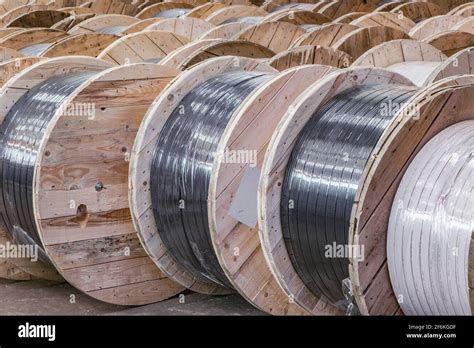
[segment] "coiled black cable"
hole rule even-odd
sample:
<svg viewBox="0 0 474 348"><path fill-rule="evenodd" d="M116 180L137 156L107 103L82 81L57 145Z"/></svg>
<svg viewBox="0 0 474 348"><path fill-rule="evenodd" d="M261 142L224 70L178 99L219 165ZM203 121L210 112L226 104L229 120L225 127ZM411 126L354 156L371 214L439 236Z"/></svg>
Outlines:
<svg viewBox="0 0 474 348"><path fill-rule="evenodd" d="M36 225L36 220L33 209L33 174L38 150L48 125L55 113L59 109L66 98L82 83L93 74L88 72L83 72L51 78L33 87L18 100L9 111L0 127L0 209L1 221L14 242L20 244L37 246L39 259L44 262L50 262L43 249Z"/></svg>
<svg viewBox="0 0 474 348"><path fill-rule="evenodd" d="M253 72L229 72L217 76L200 84L185 96L178 107L174 110L165 124L158 139L151 166L150 185L153 209L159 233L164 244L174 257L175 261L199 279L226 287L232 288L220 265L213 249L209 230L207 201L210 176L219 140L233 113L248 95L260 85L269 79L270 75Z"/></svg>
<svg viewBox="0 0 474 348"><path fill-rule="evenodd" d="M353 87L334 97L312 116L301 132L292 151L283 181L280 210L283 237L292 263L296 271L311 292L322 297L339 306L344 307L348 305L343 289L343 280L348 278L349 259L345 251L342 258L333 248L342 246L346 252L351 212L355 197L364 168L379 138L399 107L409 99L416 91L411 87L383 85Z"/></svg>

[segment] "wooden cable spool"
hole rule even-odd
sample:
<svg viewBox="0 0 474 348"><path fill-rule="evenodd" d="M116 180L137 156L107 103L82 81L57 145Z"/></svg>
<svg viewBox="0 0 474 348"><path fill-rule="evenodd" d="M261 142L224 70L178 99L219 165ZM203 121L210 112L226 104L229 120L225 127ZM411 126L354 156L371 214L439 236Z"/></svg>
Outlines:
<svg viewBox="0 0 474 348"><path fill-rule="evenodd" d="M61 281L62 277L58 274L56 270L38 260L33 262L28 258L17 255L14 257L2 257L2 262L0 262L0 277L15 280L27 280L35 278L45 279L55 281ZM45 58L31 57L10 59L0 63L0 87L4 85L8 80L20 72L43 59ZM12 244L11 239L3 227L0 227L0 243L6 247L8 244Z"/></svg>
<svg viewBox="0 0 474 348"><path fill-rule="evenodd" d="M170 32L158 31L142 31L122 37L114 42L103 50L97 57L101 59L113 64L126 64L144 62L154 62L158 59L164 58L167 54L189 42L190 41L185 38Z"/></svg>
<svg viewBox="0 0 474 348"><path fill-rule="evenodd" d="M377 26L375 27L364 27L353 31L340 38L337 42L330 46L347 53L355 60L365 52L371 48L376 46L383 42L400 39L409 39L408 35L402 31L389 27Z"/></svg>
<svg viewBox="0 0 474 348"><path fill-rule="evenodd" d="M19 58L24 56L22 53L16 50L6 47L0 46L0 62L4 62L15 58Z"/></svg>
<svg viewBox="0 0 474 348"><path fill-rule="evenodd" d="M61 11L66 12L67 12L71 14L72 15L76 16L90 14L97 14L96 12L91 9L87 7L63 7L58 9Z"/></svg>
<svg viewBox="0 0 474 348"><path fill-rule="evenodd" d="M368 14L366 13L368 12L353 12L343 15L332 21L334 23L342 23L349 24L353 22L355 20Z"/></svg>
<svg viewBox="0 0 474 348"><path fill-rule="evenodd" d="M453 30L464 32L468 32L469 33L474 34L474 18L471 16L453 26L452 29Z"/></svg>
<svg viewBox="0 0 474 348"><path fill-rule="evenodd" d="M450 56L466 48L474 46L474 34L459 31L455 30L450 30L429 36L422 40L422 41L427 43L435 47L444 53L445 55Z"/></svg>
<svg viewBox="0 0 474 348"><path fill-rule="evenodd" d="M8 23L10 23L21 16L34 11L38 11L51 10L52 8L51 6L43 5L26 5L14 8L13 8L7 12L0 16L0 25L1 27L5 27Z"/></svg>
<svg viewBox="0 0 474 348"><path fill-rule="evenodd" d="M236 35L243 30L250 27L252 25L249 23L233 22L235 23L230 23L218 25L211 29L207 32L202 34L199 38L200 40L207 39L220 39L218 38L226 39L230 39Z"/></svg>
<svg viewBox="0 0 474 348"><path fill-rule="evenodd" d="M46 46L51 45L61 39L67 38L68 34L62 31L51 29L34 28L32 29L28 29L21 31L15 32L11 34L0 39L0 46L5 46L19 51L24 50L35 45L44 45Z"/></svg>
<svg viewBox="0 0 474 348"><path fill-rule="evenodd" d="M160 65L164 65L179 69L182 69L184 64L186 63L190 56L192 56L201 49L208 46L213 44L225 42L225 39L204 39L200 40L193 41L176 49L164 57L159 63Z"/></svg>
<svg viewBox="0 0 474 348"><path fill-rule="evenodd" d="M346 68L352 64L352 58L347 53L331 48L323 46L298 46L279 53L267 61L268 64L277 70L282 71L293 67L310 64L324 65L339 68Z"/></svg>
<svg viewBox="0 0 474 348"><path fill-rule="evenodd" d="M317 295L312 293L297 273L290 259L283 237L280 219L280 205L283 180L290 155L299 134L312 115L334 96L355 86L379 84L410 85L408 81L400 76L385 70L369 68L354 68L332 73L309 87L295 100L280 122L272 136L263 163L258 190L259 232L262 247L270 267L277 280L288 296L293 296L295 302L313 313L318 314L321 308L328 307L333 308L332 304L328 303Z"/></svg>
<svg viewBox="0 0 474 348"><path fill-rule="evenodd" d="M459 7L460 6L470 3L470 0L421 0L423 1L432 3L440 7L444 13L447 13L452 10Z"/></svg>
<svg viewBox="0 0 474 348"><path fill-rule="evenodd" d="M120 34L122 35L126 35L142 31L146 29L147 27L160 21L164 19L161 18L147 18L149 19L140 20L137 22L126 27L122 30Z"/></svg>
<svg viewBox="0 0 474 348"><path fill-rule="evenodd" d="M81 6L89 8L96 13L105 14L120 14L124 15L135 16L138 12L137 7L132 4L130 0L95 0L88 3L81 5Z"/></svg>
<svg viewBox="0 0 474 348"><path fill-rule="evenodd" d="M96 57L106 48L119 38L118 36L107 34L91 32L92 33L84 33L72 35L52 44L49 48L42 52L41 56L50 58L57 57L75 55Z"/></svg>
<svg viewBox="0 0 474 348"><path fill-rule="evenodd" d="M284 51L293 45L293 44L301 35L305 34L305 30L298 26L287 22L269 22L265 23L257 24L244 29L233 37L234 40L242 40L256 43L268 48L274 52L277 53Z"/></svg>
<svg viewBox="0 0 474 348"><path fill-rule="evenodd" d="M8 27L15 27L30 28L41 27L48 28L59 22L71 16L68 13L56 10L46 10L38 11L40 10L27 13L16 18L10 22L5 25Z"/></svg>
<svg viewBox="0 0 474 348"><path fill-rule="evenodd" d="M137 18L126 15L114 14L106 14L92 17L81 22L69 30L69 34L76 34L90 32L105 32L109 28L121 28L125 29L125 27L135 24L140 21Z"/></svg>
<svg viewBox="0 0 474 348"><path fill-rule="evenodd" d="M217 42L213 42L205 46L204 46L193 52L180 64L180 68L184 70L213 57L232 56L260 59L259 58L267 59L274 56L275 52L262 45L247 41L242 41L228 40L230 41Z"/></svg>
<svg viewBox="0 0 474 348"><path fill-rule="evenodd" d="M373 12L388 12L397 7L407 2L403 0L404 1L391 1L383 3L375 9L374 10Z"/></svg>
<svg viewBox="0 0 474 348"><path fill-rule="evenodd" d="M191 41L192 41L201 36L205 33L216 27L208 22L204 20L196 18L190 17L184 17L180 18L165 19L158 22L147 27L145 30L151 30L166 31L174 33Z"/></svg>
<svg viewBox="0 0 474 348"><path fill-rule="evenodd" d="M197 18L201 19L205 19L209 16L216 11L221 9L225 7L225 5L221 3L215 2L210 2L196 7L192 9L187 13L183 16L188 17Z"/></svg>
<svg viewBox="0 0 474 348"><path fill-rule="evenodd" d="M92 13L88 13L88 14L75 15L68 17L63 20L56 23L52 26L51 25L51 29L55 29L65 31L67 32L80 23L95 16L96 15Z"/></svg>
<svg viewBox="0 0 474 348"><path fill-rule="evenodd" d="M446 14L450 15L459 15L467 17L472 16L474 13L474 4L470 2L465 4L464 4L457 7L453 9Z"/></svg>
<svg viewBox="0 0 474 348"><path fill-rule="evenodd" d="M414 27L410 30L408 34L414 39L419 40L423 40L429 36L433 35L449 30L453 29L458 23L466 19L466 18L462 16L452 15L442 15L429 18L419 23Z"/></svg>
<svg viewBox="0 0 474 348"><path fill-rule="evenodd" d="M337 1L334 1L327 4L319 9L318 12L332 19L336 19L346 14L353 12L370 12L376 9L377 5L379 4L379 0L362 0L346 1L341 0Z"/></svg>
<svg viewBox="0 0 474 348"><path fill-rule="evenodd" d="M16 75L5 84L0 100L4 117L18 98L39 83L55 76L82 71L89 71L94 73L65 100L48 125L38 151L33 180L33 200L37 226L43 246L54 265L67 281L78 289L99 300L120 305L139 305L159 301L179 293L183 288L167 278L160 272L142 249L130 220L127 195L128 152L131 147L135 133L145 112L154 99L179 72L171 68L149 64L122 66L110 69L109 63L93 58L76 56L56 58L42 61ZM60 110L72 110L86 103L92 103L94 112L100 113L96 118L84 110L73 117Z"/></svg>
<svg viewBox="0 0 474 348"><path fill-rule="evenodd" d="M295 25L301 25L308 24L321 25L330 22L330 18L327 17L321 14L306 10L296 9L297 10L289 9L285 9L276 11L269 14L262 19L262 23L269 22L277 21L288 22Z"/></svg>
<svg viewBox="0 0 474 348"><path fill-rule="evenodd" d="M4 37L8 36L13 33L23 31L27 29L21 28L0 28L0 39Z"/></svg>
<svg viewBox="0 0 474 348"><path fill-rule="evenodd" d="M390 210L397 187L409 163L425 143L442 130L455 123L472 119L474 79L470 76L453 76L433 84L419 91L404 110L400 110L400 117L387 128L364 171L361 187L358 192L352 212L353 224L350 229L350 244L362 246L366 252L364 262L351 260L350 271L355 300L362 314L369 315L389 315L401 313L399 305L391 287L386 259L386 235Z"/></svg>
<svg viewBox="0 0 474 348"><path fill-rule="evenodd" d="M155 17L159 15L162 12L174 9L190 9L194 8L194 6L184 3L177 3L167 2L165 3L158 3L145 8L139 12L136 16L136 18L141 19L145 19Z"/></svg>
<svg viewBox="0 0 474 348"><path fill-rule="evenodd" d="M225 7L212 13L207 17L205 19L216 26L233 19L252 16L253 17L258 16L265 17L268 13L260 7L253 6L239 5L235 5L233 6Z"/></svg>
<svg viewBox="0 0 474 348"><path fill-rule="evenodd" d="M360 27L377 26L382 26L391 27L402 31L408 33L417 24L410 19L402 15L390 12L374 12L365 15L357 19L353 20L350 24L355 25Z"/></svg>
<svg viewBox="0 0 474 348"><path fill-rule="evenodd" d="M440 7L430 2L407 2L409 3L404 3L392 9L390 12L398 14L402 14L410 19L416 23L428 18L444 14Z"/></svg>
<svg viewBox="0 0 474 348"><path fill-rule="evenodd" d="M185 95L199 84L219 74L231 71L252 71L275 72L270 68L252 59L231 57L215 58L195 66L183 73L163 95L157 99L140 128L133 150L131 159L130 200L137 209L133 211L134 220L147 251L163 271L188 288L203 293L224 293L229 291L193 277L188 271L172 261L172 257L161 242L150 208L149 191L147 187L151 157L150 150L154 145L163 124ZM209 219L211 236L220 263L236 290L254 305L268 313L281 314L303 314L302 310L294 306L278 287L267 268L263 255L258 249L258 237L247 228L241 226L239 232L235 230L229 235L230 229L224 228L215 224L219 210L228 208L228 202L222 204L219 197L228 197L238 188L233 183L221 196L218 191L226 186L222 181L239 183L244 167L237 165L220 167L216 161L211 180L208 200L214 202ZM241 129L251 129L260 134L257 141L262 145L253 144L262 152L265 145L265 139L271 132L271 124L278 118L277 114L283 107L279 103L287 103L286 98L275 98L276 95L292 94L306 83L305 79L316 78L331 68L325 67L305 67L306 73L301 69L282 75L277 75L254 92L233 115L219 144L219 148L230 146L247 146L257 140L254 134L245 134ZM239 256L235 256L234 251L239 247ZM263 136L263 127L267 130Z"/></svg>
<svg viewBox="0 0 474 348"><path fill-rule="evenodd" d="M293 47L312 45L318 45L330 47L340 39L349 33L355 30L359 29L359 27L353 25L337 23L338 24L328 24L307 33L298 38L293 45Z"/></svg>

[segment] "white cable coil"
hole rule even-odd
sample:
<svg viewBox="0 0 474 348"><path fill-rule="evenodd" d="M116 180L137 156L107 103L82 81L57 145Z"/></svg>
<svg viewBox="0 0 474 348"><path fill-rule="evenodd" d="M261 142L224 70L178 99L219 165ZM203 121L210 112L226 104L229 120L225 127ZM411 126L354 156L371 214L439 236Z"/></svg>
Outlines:
<svg viewBox="0 0 474 348"><path fill-rule="evenodd" d="M470 305L469 270L469 252L474 226L474 121L465 121L456 124L442 131L429 141L414 158L402 179L394 200L390 217L387 240L387 250L388 264L392 286L405 315L471 315L473 310Z"/></svg>

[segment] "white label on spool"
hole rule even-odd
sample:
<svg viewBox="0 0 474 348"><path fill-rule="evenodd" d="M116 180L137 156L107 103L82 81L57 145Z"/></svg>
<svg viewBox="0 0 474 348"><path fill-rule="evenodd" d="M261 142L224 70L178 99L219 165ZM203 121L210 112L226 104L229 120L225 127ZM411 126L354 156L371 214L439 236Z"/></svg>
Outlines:
<svg viewBox="0 0 474 348"><path fill-rule="evenodd" d="M247 167L244 174L239 187L235 195L235 197L229 209L229 215L240 222L252 228L255 228L257 224L257 197L258 185L260 174L260 169L253 167Z"/></svg>

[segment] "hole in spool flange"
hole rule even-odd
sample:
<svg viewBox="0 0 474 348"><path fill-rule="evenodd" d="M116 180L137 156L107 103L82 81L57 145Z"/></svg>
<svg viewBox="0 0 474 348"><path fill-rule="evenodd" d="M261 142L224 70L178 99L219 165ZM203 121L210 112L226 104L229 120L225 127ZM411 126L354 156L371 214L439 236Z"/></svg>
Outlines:
<svg viewBox="0 0 474 348"><path fill-rule="evenodd" d="M80 204L77 208L76 215L76 219L81 228L84 228L87 224L89 220L90 215L87 211L87 206L84 204Z"/></svg>

